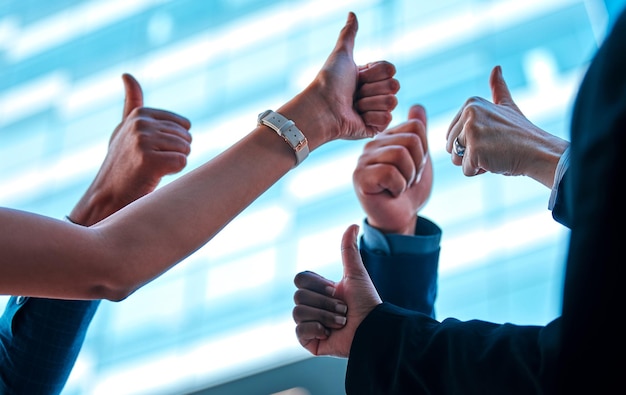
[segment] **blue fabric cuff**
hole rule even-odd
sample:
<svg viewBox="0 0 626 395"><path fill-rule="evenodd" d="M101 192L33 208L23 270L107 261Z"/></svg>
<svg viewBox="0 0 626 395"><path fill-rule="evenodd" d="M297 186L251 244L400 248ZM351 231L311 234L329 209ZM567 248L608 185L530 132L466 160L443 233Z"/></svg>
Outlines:
<svg viewBox="0 0 626 395"><path fill-rule="evenodd" d="M418 217L415 230L415 234L411 236L396 234L386 234L368 224L366 218L363 223L363 229L362 246L375 253L386 255L409 254L425 254L437 251L440 247L442 231L435 223L423 217Z"/></svg>

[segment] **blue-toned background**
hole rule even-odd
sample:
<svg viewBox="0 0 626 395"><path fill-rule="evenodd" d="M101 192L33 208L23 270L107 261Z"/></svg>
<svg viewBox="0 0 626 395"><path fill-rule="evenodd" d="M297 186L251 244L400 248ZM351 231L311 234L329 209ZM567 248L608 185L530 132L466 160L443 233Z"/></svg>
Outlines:
<svg viewBox="0 0 626 395"><path fill-rule="evenodd" d="M467 98L476 95L491 99L487 80L492 67L499 64L520 108L531 121L568 139L569 114L577 86L588 63L624 1L576 0L357 0L264 1L260 0L1 0L0 5L0 205L63 218L86 189L105 156L109 135L120 120L124 96L121 74L130 71L143 86L146 105L179 112L192 120L193 141L188 170L206 161L254 128L258 112L283 104L311 80L331 50L349 11L355 11L360 22L355 51L356 63L385 59L395 63L401 87L393 124L404 121L411 103L423 103L428 109L430 146L435 166L435 189L423 214L444 228L437 309L438 318L451 317L543 325L558 314L567 235L546 210L550 190L527 178L486 175L467 179L452 163L444 147L448 123ZM362 222L363 214L352 190L351 175L364 141L336 141L318 150L253 204L208 245L121 303L103 302L91 326L82 352L63 394L136 394L227 393L342 394L344 361L328 358L312 359L297 343L291 317L294 274L308 268L336 280L341 277L340 238L347 225Z"/></svg>

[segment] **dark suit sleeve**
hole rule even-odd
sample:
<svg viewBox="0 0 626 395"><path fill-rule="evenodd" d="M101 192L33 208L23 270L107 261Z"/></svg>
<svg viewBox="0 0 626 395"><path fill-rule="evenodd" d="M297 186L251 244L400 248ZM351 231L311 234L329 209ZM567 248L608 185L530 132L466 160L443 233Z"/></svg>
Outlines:
<svg viewBox="0 0 626 395"><path fill-rule="evenodd" d="M361 253L365 266L382 300L405 308L423 313L431 317L435 316L434 304L437 292L437 275L439 255L439 250L427 254L409 255L394 255L390 256L380 255L362 248Z"/></svg>
<svg viewBox="0 0 626 395"><path fill-rule="evenodd" d="M385 302L372 311L357 330L350 352L346 377L346 393L351 394L522 394L540 393L547 388L546 377L551 377L553 372L548 371L554 364L560 320L555 320L546 327L532 326L501 325L477 320L463 322L455 319L447 319L440 323L427 315L401 308Z"/></svg>
<svg viewBox="0 0 626 395"><path fill-rule="evenodd" d="M624 291L624 239L620 232L626 221L626 193L623 185L626 166L624 151L626 144L626 13L622 14L589 67L576 100L572 122L571 164L562 189L566 194L557 215L570 225L571 231L564 287L562 316L544 327L501 325L476 320L464 322L449 319L439 322L425 315L384 303L371 312L358 328L351 347L346 379L346 393L351 394L445 394L612 393L623 386L624 369L620 359L626 352L626 340L623 327L616 319L624 309L626 298Z"/></svg>
<svg viewBox="0 0 626 395"><path fill-rule="evenodd" d="M435 314L434 304L437 296L438 261L439 262L441 230L436 224L420 216L416 225L416 237L406 236L401 236L405 249L399 253L392 252L388 254L368 247L362 239L360 249L364 264L382 300L404 308L420 312L434 318Z"/></svg>
<svg viewBox="0 0 626 395"><path fill-rule="evenodd" d="M62 391L77 358L90 323L99 305L99 301L75 301L35 298L11 297L3 315L0 319L0 391L3 395L24 394L35 395L40 394L44 395L58 394Z"/></svg>
<svg viewBox="0 0 626 395"><path fill-rule="evenodd" d="M567 190L573 215L565 278L562 314L563 328L562 376L563 393L609 393L624 386L624 363L615 363L615 358L626 354L626 339L623 325L614 318L623 315L626 298L625 288L624 227L626 220L626 148L626 12L622 13L588 68L574 106L572 122L570 177Z"/></svg>

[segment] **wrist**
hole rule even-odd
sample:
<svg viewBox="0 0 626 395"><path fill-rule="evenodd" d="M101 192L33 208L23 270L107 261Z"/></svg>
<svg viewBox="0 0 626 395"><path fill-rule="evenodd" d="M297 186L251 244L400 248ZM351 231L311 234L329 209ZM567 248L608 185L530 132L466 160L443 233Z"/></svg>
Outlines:
<svg viewBox="0 0 626 395"><path fill-rule="evenodd" d="M105 218L117 210L119 205L115 203L114 199L107 194L98 193L93 190L91 186L79 201L67 217L73 223L84 226L90 226Z"/></svg>
<svg viewBox="0 0 626 395"><path fill-rule="evenodd" d="M413 215L408 218L407 222L400 224L393 224L393 226L388 226L391 224L385 224L377 222L376 220L369 217L367 218L368 224L383 234L392 234L408 236L414 236L418 217L417 215Z"/></svg>
<svg viewBox="0 0 626 395"><path fill-rule="evenodd" d="M296 166L306 159L309 153L308 141L301 131L292 120L288 119L281 114L271 110L267 110L259 114L257 121L259 126L266 126L275 131L294 152L296 159Z"/></svg>
<svg viewBox="0 0 626 395"><path fill-rule="evenodd" d="M552 188L558 164L561 157L565 151L569 146L569 142L553 135L549 135L544 141L539 144L539 149L534 150L535 155L531 157L526 175L541 183L547 187Z"/></svg>
<svg viewBox="0 0 626 395"><path fill-rule="evenodd" d="M363 222L361 248L379 255L387 256L404 254L405 255L420 255L437 253L440 248L442 233L441 228L435 223L424 217L416 217L416 222L414 230L410 234L384 233L368 224L367 219Z"/></svg>
<svg viewBox="0 0 626 395"><path fill-rule="evenodd" d="M306 88L285 104L276 110L285 117L293 121L308 140L309 151L313 151L318 147L328 142L337 138L340 126L338 121L334 116L331 108L329 107L316 83L312 83Z"/></svg>

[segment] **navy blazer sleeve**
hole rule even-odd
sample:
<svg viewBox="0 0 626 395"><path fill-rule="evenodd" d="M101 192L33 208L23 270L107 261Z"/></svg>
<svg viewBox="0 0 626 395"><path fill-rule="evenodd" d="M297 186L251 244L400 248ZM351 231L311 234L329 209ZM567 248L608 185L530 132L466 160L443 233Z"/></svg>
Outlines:
<svg viewBox="0 0 626 395"><path fill-rule="evenodd" d="M494 393L523 394L540 392L552 385L548 377L552 377L558 345L559 318L546 327L532 326L501 325L477 320L464 322L450 318L440 323L435 320L434 305L437 293L437 273L440 248L425 248L423 253L386 254L368 247L361 239L361 257L384 303L376 308L359 327L352 345L346 376L346 390L348 394L489 394ZM565 193L559 193L553 211L560 213L564 206ZM441 230L428 220L428 232L440 235ZM407 239L419 244L420 239L416 237Z"/></svg>
<svg viewBox="0 0 626 395"><path fill-rule="evenodd" d="M411 310L418 311L433 317L435 316L434 304L437 292L437 274L439 251L417 256L411 255L389 256L379 255L361 247L361 254L366 268L382 300Z"/></svg>
<svg viewBox="0 0 626 395"><path fill-rule="evenodd" d="M437 294L438 267L440 248L441 229L434 223L420 216L416 225L417 237L403 236L404 242L413 244L407 250L419 251L415 252L384 253L368 247L362 237L360 245L361 258L382 300L412 310L424 313L431 317L435 318L435 310L434 305Z"/></svg>
<svg viewBox="0 0 626 395"><path fill-rule="evenodd" d="M626 12L622 13L591 63L581 85L573 110L571 137L570 179L566 190L571 213L571 232L564 285L562 316L562 337L563 351L561 357L562 374L560 378L565 393L611 393L612 389L624 387L624 363L614 361L626 354L626 339L623 325L616 319L623 314L626 303L625 287L624 228L626 221L626 157L625 153L626 141Z"/></svg>
<svg viewBox="0 0 626 395"><path fill-rule="evenodd" d="M99 301L61 300L37 298L11 297L0 320L0 393L4 395L44 395L60 394L73 367L82 345L89 325L99 305Z"/></svg>
<svg viewBox="0 0 626 395"><path fill-rule="evenodd" d="M350 352L346 376L346 393L362 395L373 394L531 394L540 393L549 387L557 349L560 320L556 320L545 327L535 326L501 325L479 320L461 321L451 318L439 322L429 316L384 302L369 314L357 330Z"/></svg>
<svg viewBox="0 0 626 395"><path fill-rule="evenodd" d="M626 171L624 150L626 140L626 13L622 13L589 67L578 94L572 120L572 163L560 189L565 192L555 216L568 224L571 230L563 296L562 316L545 326L527 326L449 319L439 322L424 314L404 309L385 302L370 313L358 328L351 347L346 376L346 393L351 394L446 394L611 393L623 387L623 364L620 359L626 352L626 339L622 325L616 319L625 306L623 240L619 232L625 223L626 193L622 185Z"/></svg>

